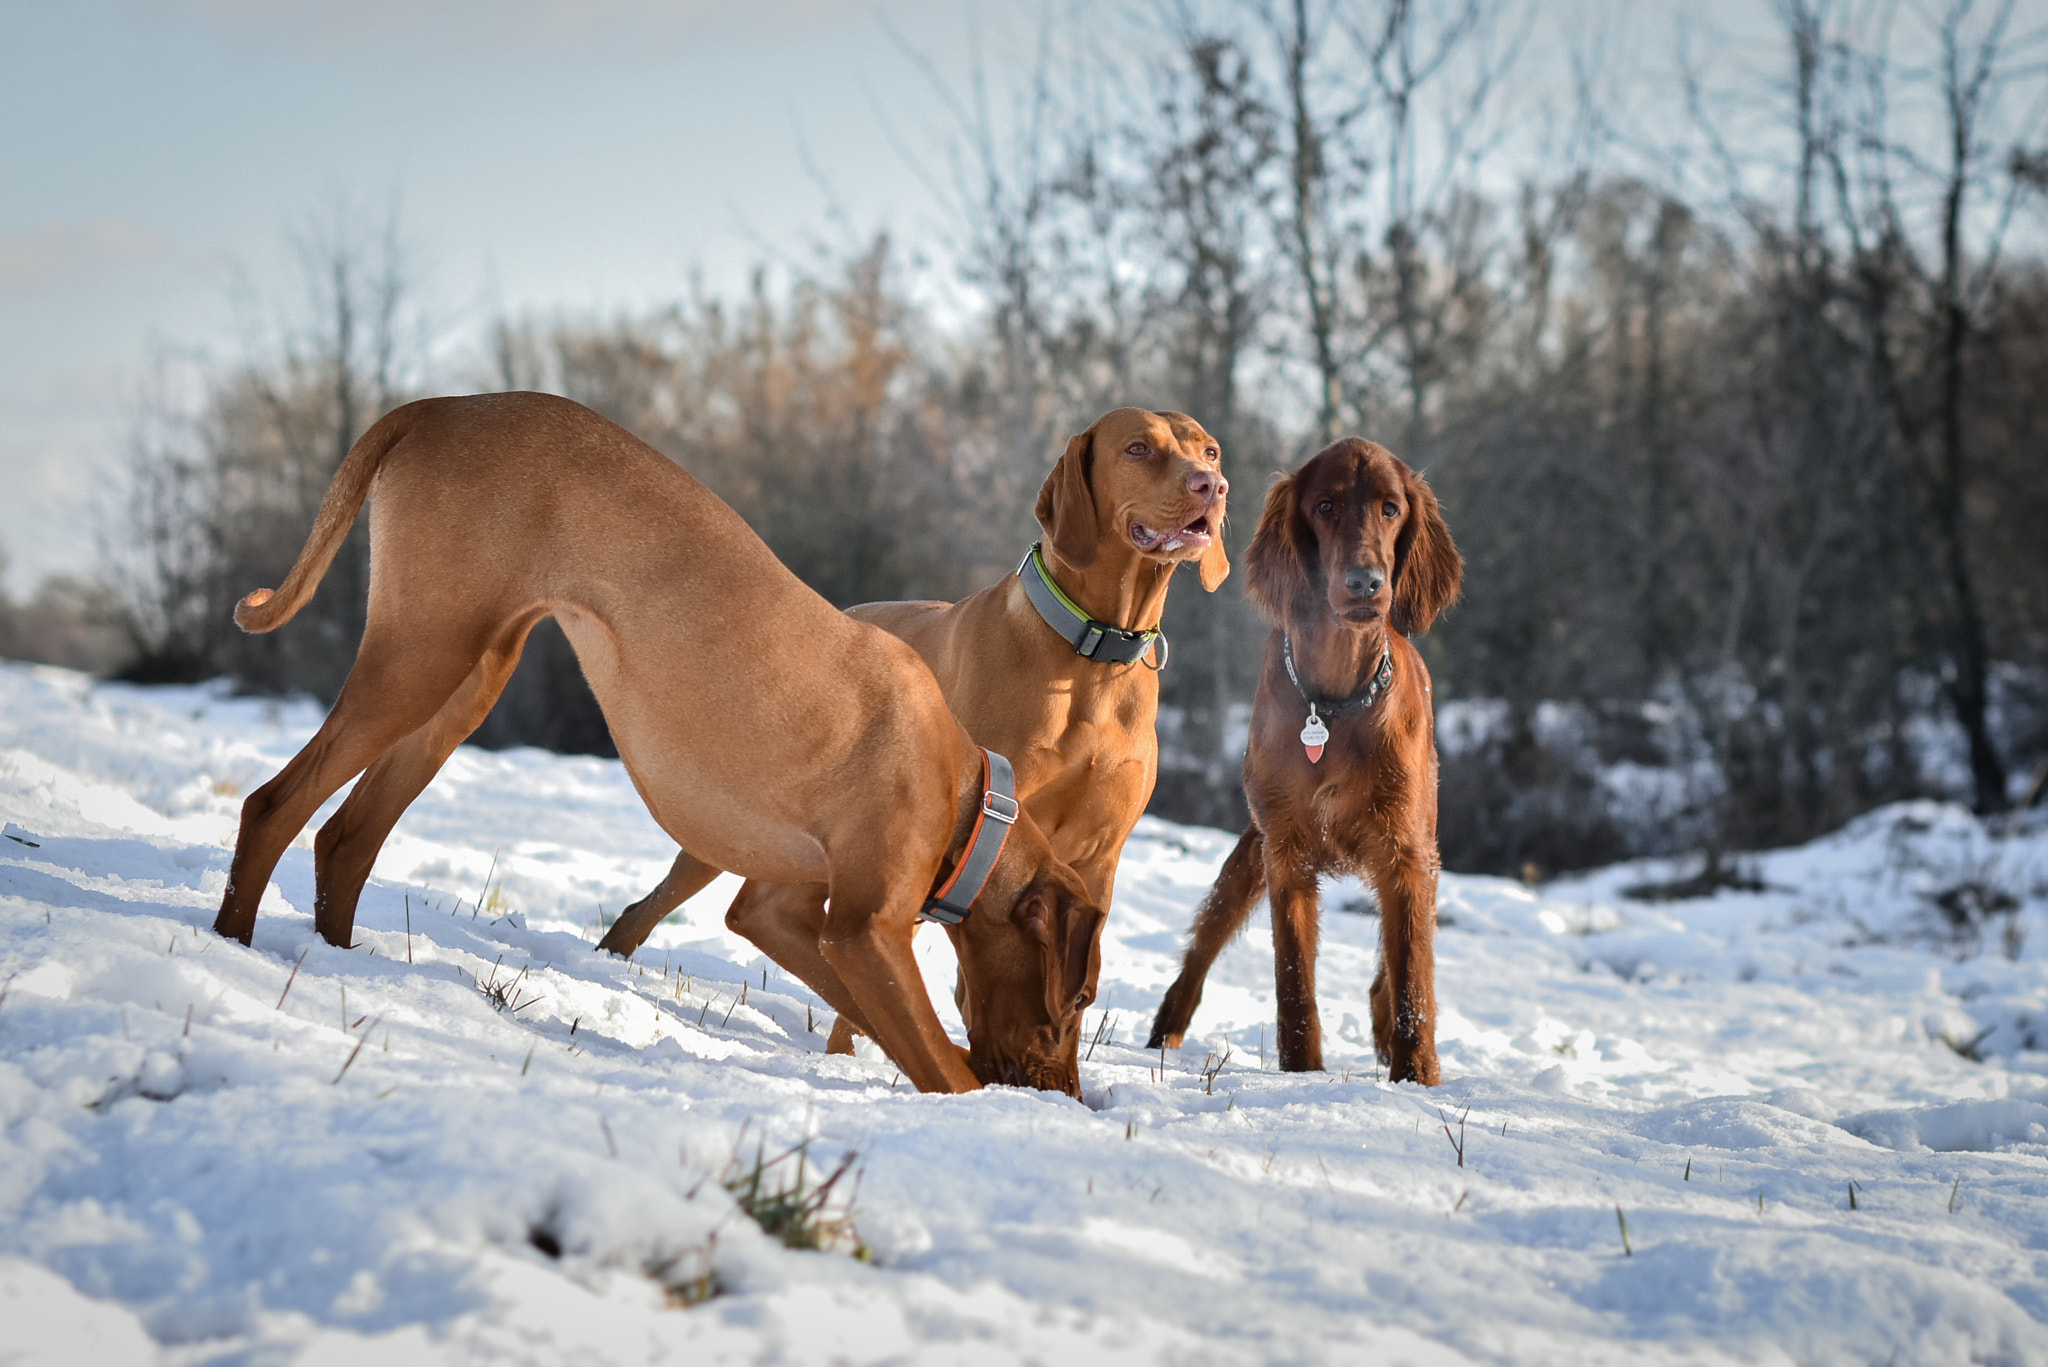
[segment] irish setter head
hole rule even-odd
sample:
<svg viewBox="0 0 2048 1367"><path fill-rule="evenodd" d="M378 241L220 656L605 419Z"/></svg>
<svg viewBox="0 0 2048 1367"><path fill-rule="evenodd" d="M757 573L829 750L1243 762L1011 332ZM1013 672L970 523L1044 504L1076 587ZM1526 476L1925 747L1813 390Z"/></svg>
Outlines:
<svg viewBox="0 0 2048 1367"><path fill-rule="evenodd" d="M1463 561L1449 536L1436 499L1424 479L1383 447L1358 438L1345 438L1331 445L1271 489L1246 559L1247 592L1261 612L1278 624L1303 623L1324 610L1345 624L1366 625L1381 620L1405 636L1425 632L1459 594Z"/></svg>

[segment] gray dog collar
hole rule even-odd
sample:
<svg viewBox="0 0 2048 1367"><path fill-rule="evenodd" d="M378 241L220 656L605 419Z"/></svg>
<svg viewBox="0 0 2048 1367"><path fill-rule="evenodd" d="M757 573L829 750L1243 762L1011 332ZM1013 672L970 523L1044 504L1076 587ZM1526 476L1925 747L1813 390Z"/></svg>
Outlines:
<svg viewBox="0 0 2048 1367"><path fill-rule="evenodd" d="M1016 800L1013 767L1005 757L985 748L980 749L983 757L983 796L966 850L953 874L926 902L919 919L954 926L965 920L1000 856L1020 809Z"/></svg>
<svg viewBox="0 0 2048 1367"><path fill-rule="evenodd" d="M1042 543L1034 543L1017 569L1028 599L1044 621L1072 645L1078 655L1101 663L1126 664L1143 658L1154 671L1163 670L1168 659L1168 642L1160 630L1131 631L1092 618L1075 604L1052 579L1042 557ZM1155 642L1158 646L1159 663L1153 666L1148 658Z"/></svg>

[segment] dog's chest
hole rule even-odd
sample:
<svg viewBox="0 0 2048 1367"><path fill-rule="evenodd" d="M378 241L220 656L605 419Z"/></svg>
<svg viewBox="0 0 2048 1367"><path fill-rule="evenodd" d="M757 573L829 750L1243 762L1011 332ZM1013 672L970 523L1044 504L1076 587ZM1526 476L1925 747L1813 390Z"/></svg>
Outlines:
<svg viewBox="0 0 2048 1367"><path fill-rule="evenodd" d="M1305 814L1312 845L1318 849L1318 864L1329 871L1357 871L1366 857L1366 851L1377 842L1372 838L1383 831L1390 815L1382 796L1356 770L1329 773L1308 795Z"/></svg>

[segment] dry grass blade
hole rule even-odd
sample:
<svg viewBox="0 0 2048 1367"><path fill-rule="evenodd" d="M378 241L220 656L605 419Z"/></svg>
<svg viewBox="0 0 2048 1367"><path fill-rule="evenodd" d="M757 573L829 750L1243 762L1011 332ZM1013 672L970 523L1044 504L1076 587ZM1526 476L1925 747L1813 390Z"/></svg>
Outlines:
<svg viewBox="0 0 2048 1367"><path fill-rule="evenodd" d="M1457 1166L1462 1169L1465 1162L1466 1122L1470 1109L1469 1104L1461 1115L1457 1133L1453 1136L1446 1115L1439 1108L1439 1115L1444 1131L1456 1154Z"/></svg>
<svg viewBox="0 0 2048 1367"><path fill-rule="evenodd" d="M682 1309L705 1303L723 1291L715 1273L716 1231L712 1231L703 1248L651 1259L644 1265L645 1273L662 1287L666 1301L671 1307Z"/></svg>
<svg viewBox="0 0 2048 1367"><path fill-rule="evenodd" d="M1220 1057L1211 1051L1202 1071L1205 1094L1213 1094L1213 1086L1217 1077L1228 1062L1232 1052L1228 1043Z"/></svg>
<svg viewBox="0 0 2048 1367"><path fill-rule="evenodd" d="M280 1010L294 983L298 972L310 952L310 948L302 952L291 973L274 1009Z"/></svg>
<svg viewBox="0 0 2048 1367"><path fill-rule="evenodd" d="M1113 1013L1105 1012L1098 1022L1098 1026L1084 1057L1084 1062L1091 1060L1096 1047L1102 1040L1106 1031L1112 1028L1115 1017ZM1114 1037L1112 1033L1110 1037L1113 1043Z"/></svg>
<svg viewBox="0 0 2048 1367"><path fill-rule="evenodd" d="M375 1029L377 1023L381 1023L381 1016L377 1022L373 1022L369 1029L364 1031L333 1081L333 1085L338 1085L361 1052L368 1039Z"/></svg>
<svg viewBox="0 0 2048 1367"><path fill-rule="evenodd" d="M834 1210L834 1193L848 1174L854 1172L859 1157L854 1149L845 1151L831 1171L815 1184L807 1183L810 1138L771 1158L765 1155L765 1138L757 1142L755 1158L749 1166L734 1158L721 1182L742 1209L767 1234L792 1249L826 1252L850 1242L852 1255L865 1262L872 1256L855 1229L851 1196ZM794 1173L787 1167L794 1158Z"/></svg>
<svg viewBox="0 0 2048 1367"><path fill-rule="evenodd" d="M512 978L501 980L499 974L503 955L494 963L489 979L477 981L477 986L489 1003L500 1013L509 1012L515 1014L541 999L537 992L520 999L518 989L530 969L530 965Z"/></svg>

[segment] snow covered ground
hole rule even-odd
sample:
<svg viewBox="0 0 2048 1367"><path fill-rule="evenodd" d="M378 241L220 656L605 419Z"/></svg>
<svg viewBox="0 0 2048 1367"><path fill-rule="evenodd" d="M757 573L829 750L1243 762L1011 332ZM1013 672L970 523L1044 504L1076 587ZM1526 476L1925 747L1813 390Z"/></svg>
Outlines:
<svg viewBox="0 0 2048 1367"><path fill-rule="evenodd" d="M1162 1058L1139 1049L1188 920L1231 837L1147 820L1124 856L1082 1101L1016 1090L921 1098L879 1056L826 1057L827 1012L720 923L729 883L696 898L629 966L592 950L597 924L658 877L671 853L614 763L462 750L388 843L347 952L312 935L310 831L282 862L249 950L210 935L241 800L310 734L319 712L194 689L131 689L9 664L0 679L0 1363L996 1362L2048 1363L2048 829L2038 820L2010 834L1933 803L1886 809L1817 844L1744 861L1763 890L1648 904L1620 891L1693 871L1645 864L1532 890L1498 879L1446 877L1439 942L1443 1087L1390 1086L1376 1075L1366 1025L1376 925L1355 882L1326 887L1321 989L1330 1073L1295 1077L1261 1067L1272 1016L1270 940L1262 918L1218 966L1186 1049ZM803 1141L810 1180L857 1154L829 1209L851 1213L869 1256L785 1248L739 1210L724 1181ZM922 951L950 1027L946 944L927 931Z"/></svg>

